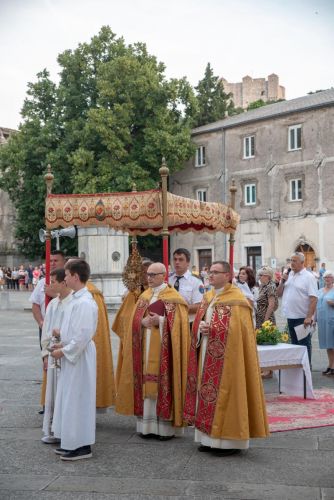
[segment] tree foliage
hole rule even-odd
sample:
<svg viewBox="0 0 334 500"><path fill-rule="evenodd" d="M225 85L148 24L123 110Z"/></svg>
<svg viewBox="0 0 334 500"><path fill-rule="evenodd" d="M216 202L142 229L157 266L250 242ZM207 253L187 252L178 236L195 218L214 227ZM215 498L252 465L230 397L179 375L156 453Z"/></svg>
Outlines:
<svg viewBox="0 0 334 500"><path fill-rule="evenodd" d="M195 125L198 126L204 125L224 118L226 114L233 114L234 106L231 93L225 93L223 84L219 77L214 75L210 63L208 63L206 67L204 77L195 88L197 92L198 107L199 109L195 119Z"/></svg>
<svg viewBox="0 0 334 500"><path fill-rule="evenodd" d="M198 104L192 88L185 78L167 80L164 74L165 68L155 57L149 54L144 43L127 45L123 38L117 38L109 27L104 27L89 43L80 44L75 50L66 50L57 58L61 69L59 84L52 83L48 71L44 70L37 75L37 81L29 84L22 111L23 123L18 131L0 151L0 187L8 192L17 212L16 233L22 250L26 256L39 255L43 250L38 240L38 229L44 225L44 205L45 187L43 175L49 162L55 177L53 193L130 191L134 181L139 190L154 188L159 178L159 169L162 157L166 158L171 172L178 170L194 151L190 137L193 118L197 113Z"/></svg>
<svg viewBox="0 0 334 500"><path fill-rule="evenodd" d="M279 102L284 101L284 99L273 100L263 101L263 99L259 99L250 103L247 108L248 111L254 109L260 108L261 107Z"/></svg>

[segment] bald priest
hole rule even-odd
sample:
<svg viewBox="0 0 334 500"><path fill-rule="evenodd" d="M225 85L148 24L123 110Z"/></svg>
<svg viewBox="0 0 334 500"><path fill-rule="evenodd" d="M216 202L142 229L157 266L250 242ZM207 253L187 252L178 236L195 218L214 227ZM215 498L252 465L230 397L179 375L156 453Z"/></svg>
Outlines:
<svg viewBox="0 0 334 500"><path fill-rule="evenodd" d="M117 411L122 414L137 416L137 431L141 438L155 438L162 441L170 439L177 435L182 434L185 423L183 419L183 405L186 387L187 365L190 340L188 314L188 307L185 301L176 290L165 283L166 269L162 263L154 263L147 268L148 288L140 296L134 307L132 316L129 322L129 327L123 340L123 356L127 363L121 363L122 369L117 390Z"/></svg>

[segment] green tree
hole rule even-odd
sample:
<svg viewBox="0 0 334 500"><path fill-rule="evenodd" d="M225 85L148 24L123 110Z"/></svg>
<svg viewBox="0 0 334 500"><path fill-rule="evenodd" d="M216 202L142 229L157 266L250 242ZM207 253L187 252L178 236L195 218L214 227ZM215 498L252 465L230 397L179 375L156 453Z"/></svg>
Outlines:
<svg viewBox="0 0 334 500"><path fill-rule="evenodd" d="M59 85L53 84L46 69L37 75L37 82L28 84L27 96L22 110L23 122L19 130L0 151L0 187L8 192L17 210L17 236L21 242L21 250L27 255L35 255L43 250L38 241L38 228L43 226L45 187L43 177L47 163L51 164L55 179L53 193L130 191L135 181L139 190L154 188L159 178L158 172L162 157L166 157L171 173L180 168L193 152L191 140L191 129L198 104L192 88L185 78L167 80L164 74L165 66L148 53L145 44L126 45L124 38L117 38L109 27L105 27L88 43L81 44L74 50L67 50L57 58L61 69Z"/></svg>
<svg viewBox="0 0 334 500"><path fill-rule="evenodd" d="M195 126L201 126L224 118L227 113L232 114L234 107L231 93L225 93L223 84L219 77L214 75L210 63L208 63L206 67L204 77L195 88L197 92L198 107L199 109L197 114L195 117Z"/></svg>
<svg viewBox="0 0 334 500"><path fill-rule="evenodd" d="M264 101L261 99L260 99L250 103L247 108L247 110L249 110L256 109L261 107L279 102L284 101L284 99L272 100Z"/></svg>

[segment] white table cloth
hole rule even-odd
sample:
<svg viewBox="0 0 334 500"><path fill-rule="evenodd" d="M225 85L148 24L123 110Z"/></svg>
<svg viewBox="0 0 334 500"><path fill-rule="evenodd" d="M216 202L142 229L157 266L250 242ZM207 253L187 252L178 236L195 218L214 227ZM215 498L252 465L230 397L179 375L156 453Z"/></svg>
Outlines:
<svg viewBox="0 0 334 500"><path fill-rule="evenodd" d="M304 373L306 378L306 398L315 399L313 388L312 379L307 351L305 346L280 343L276 345L258 345L259 364L261 368L280 366L284 366L300 364L303 368L290 368L281 370L281 383L280 390L284 393L297 396L304 397ZM274 371L275 376L278 377L278 371Z"/></svg>

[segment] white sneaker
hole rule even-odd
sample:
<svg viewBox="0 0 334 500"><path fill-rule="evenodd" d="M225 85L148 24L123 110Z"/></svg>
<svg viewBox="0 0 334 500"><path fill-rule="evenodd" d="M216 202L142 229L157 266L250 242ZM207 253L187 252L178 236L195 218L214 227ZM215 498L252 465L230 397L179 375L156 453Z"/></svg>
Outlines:
<svg viewBox="0 0 334 500"><path fill-rule="evenodd" d="M41 438L41 441L46 444L56 444L60 443L60 439L56 438L53 436L45 436Z"/></svg>

